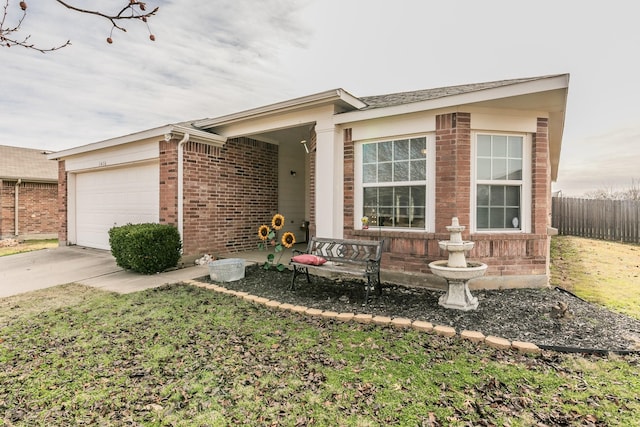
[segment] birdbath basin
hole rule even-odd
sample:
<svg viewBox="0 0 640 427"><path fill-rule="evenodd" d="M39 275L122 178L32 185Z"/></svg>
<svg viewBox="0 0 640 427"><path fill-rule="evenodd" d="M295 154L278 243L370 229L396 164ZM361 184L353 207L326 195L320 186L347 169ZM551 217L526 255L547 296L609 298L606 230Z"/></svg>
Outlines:
<svg viewBox="0 0 640 427"><path fill-rule="evenodd" d="M441 261L435 261L429 264L429 267L433 274L444 278L448 280L457 280L468 281L474 278L483 276L488 267L485 263L468 262L466 267L448 267L448 260L443 260Z"/></svg>
<svg viewBox="0 0 640 427"><path fill-rule="evenodd" d="M431 262L429 266L433 274L447 279L447 291L439 300L439 304L444 307L466 311L476 309L478 305L478 299L472 296L468 287L468 283L471 279L483 276L487 269L487 264L476 262L467 262L465 256L465 252L473 249L474 243L469 241L463 241L461 237L461 233L466 227L459 225L458 218L454 217L452 220L452 225L446 227L450 234L450 241L440 241L439 245L441 249L448 251L449 255L448 260L443 260Z"/></svg>

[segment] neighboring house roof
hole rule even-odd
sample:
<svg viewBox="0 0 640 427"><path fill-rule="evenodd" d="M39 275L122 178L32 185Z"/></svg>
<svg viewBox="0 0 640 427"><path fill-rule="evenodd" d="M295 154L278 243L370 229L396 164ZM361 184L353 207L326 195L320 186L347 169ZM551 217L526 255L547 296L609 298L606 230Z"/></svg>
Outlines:
<svg viewBox="0 0 640 427"><path fill-rule="evenodd" d="M58 166L57 162L46 159L49 152L43 150L0 145L0 179L9 180L14 180L21 179L26 181L55 182L58 178Z"/></svg>

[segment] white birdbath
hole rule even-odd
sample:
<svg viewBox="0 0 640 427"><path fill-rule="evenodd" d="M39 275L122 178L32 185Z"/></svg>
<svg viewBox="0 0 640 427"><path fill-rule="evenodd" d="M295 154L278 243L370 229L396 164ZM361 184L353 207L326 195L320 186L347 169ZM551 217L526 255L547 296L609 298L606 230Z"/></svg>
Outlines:
<svg viewBox="0 0 640 427"><path fill-rule="evenodd" d="M486 271L487 265L483 263L473 262L467 262L465 256L465 252L470 250L474 247L474 242L462 240L461 234L465 227L459 225L458 217L453 217L451 226L446 227L450 234L450 241L439 241L440 248L449 252L448 260L434 261L429 264L432 273L447 280L448 287L447 291L439 300L439 305L444 307L466 311L476 309L478 305L478 299L472 296L468 287L468 283L471 279L482 276Z"/></svg>

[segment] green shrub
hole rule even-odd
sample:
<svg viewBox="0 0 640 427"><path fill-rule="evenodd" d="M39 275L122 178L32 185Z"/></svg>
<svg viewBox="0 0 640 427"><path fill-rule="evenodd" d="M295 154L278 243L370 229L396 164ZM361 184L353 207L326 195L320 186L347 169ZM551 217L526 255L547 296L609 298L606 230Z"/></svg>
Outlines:
<svg viewBox="0 0 640 427"><path fill-rule="evenodd" d="M178 230L174 226L151 223L143 224L129 224L122 226L114 227L109 230L109 241L112 255L115 257L117 265L125 269L129 269L144 274L153 274L177 266L182 246Z"/></svg>

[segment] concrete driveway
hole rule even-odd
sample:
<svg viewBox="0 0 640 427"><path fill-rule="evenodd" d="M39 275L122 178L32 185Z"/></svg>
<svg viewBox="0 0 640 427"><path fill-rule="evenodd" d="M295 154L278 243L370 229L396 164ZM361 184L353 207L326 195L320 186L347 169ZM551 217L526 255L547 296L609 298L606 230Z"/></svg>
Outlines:
<svg viewBox="0 0 640 427"><path fill-rule="evenodd" d="M208 275L208 266L194 266L154 275L145 275L123 270L115 264L115 260L109 251L73 246L67 246L0 257L0 298L49 287L73 282L102 289L108 291L123 293L133 292Z"/></svg>

